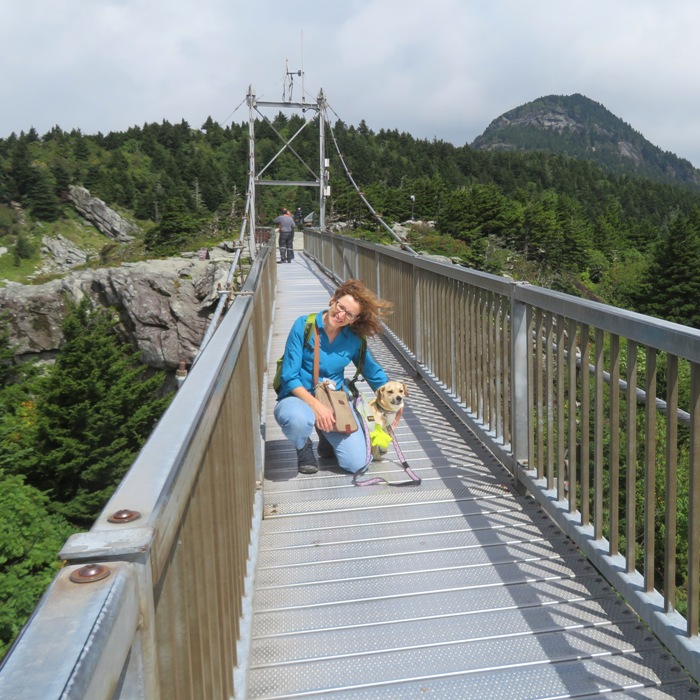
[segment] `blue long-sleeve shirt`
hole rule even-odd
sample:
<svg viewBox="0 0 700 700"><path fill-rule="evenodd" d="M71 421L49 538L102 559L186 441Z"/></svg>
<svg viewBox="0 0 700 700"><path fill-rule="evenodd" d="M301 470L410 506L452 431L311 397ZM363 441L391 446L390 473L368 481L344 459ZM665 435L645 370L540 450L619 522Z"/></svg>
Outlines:
<svg viewBox="0 0 700 700"><path fill-rule="evenodd" d="M304 345L304 330L307 316L300 316L294 323L287 339L283 359L280 388L278 400L288 397L295 388L302 386L313 394L314 332ZM344 388L344 375L346 366L352 361L357 367L360 357L361 338L351 331L348 326L344 326L331 344L323 326L322 317L323 311L316 314L315 324L319 331L320 350L319 361L319 380L328 379L335 383L337 389ZM367 349L361 374L374 391L388 381L386 373Z"/></svg>

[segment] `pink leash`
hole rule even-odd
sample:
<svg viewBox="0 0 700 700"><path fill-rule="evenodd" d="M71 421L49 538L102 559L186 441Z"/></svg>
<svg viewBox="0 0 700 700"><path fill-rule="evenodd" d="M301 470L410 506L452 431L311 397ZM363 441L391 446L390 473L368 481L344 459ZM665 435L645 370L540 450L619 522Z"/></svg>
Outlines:
<svg viewBox="0 0 700 700"><path fill-rule="evenodd" d="M409 481L395 482L390 482L383 478L378 476L369 478L362 481L357 481L358 477L366 473L367 467L353 475L353 484L356 486L366 486L380 484L384 484L397 487L408 486L416 486L421 484L421 478L414 473L408 464L401 450L393 428L388 426L387 431L391 437L394 448L403 468L410 479ZM361 416L365 438L368 461L371 457L371 444L369 427L364 416L359 411L355 411Z"/></svg>

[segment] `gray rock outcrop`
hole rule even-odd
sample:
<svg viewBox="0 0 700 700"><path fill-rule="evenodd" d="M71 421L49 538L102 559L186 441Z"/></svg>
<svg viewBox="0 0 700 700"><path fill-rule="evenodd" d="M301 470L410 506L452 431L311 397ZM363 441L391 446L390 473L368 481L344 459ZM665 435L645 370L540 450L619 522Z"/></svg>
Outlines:
<svg viewBox="0 0 700 700"><path fill-rule="evenodd" d="M102 200L94 196L85 188L71 185L69 189L69 197L79 214L92 224L104 235L113 240L120 242L130 242L138 231L138 227L122 217L116 212L108 207Z"/></svg>
<svg viewBox="0 0 700 700"><path fill-rule="evenodd" d="M43 272L49 272L55 270L66 270L85 263L88 257L88 253L80 248L59 233L56 237L45 236L42 238L41 251L44 262L42 269Z"/></svg>
<svg viewBox="0 0 700 700"><path fill-rule="evenodd" d="M182 361L188 364L193 360L206 329L208 320L218 299L218 286L224 287L230 266L230 260L172 259L125 264L119 267L71 272L63 278L40 285L9 284L0 290L0 314L8 312L11 343L17 347L18 355L26 357L34 354L49 355L59 349L62 341L62 325L70 304L88 296L95 307L100 305L114 307L120 316L119 333L140 353L142 361L154 368L172 370Z"/></svg>

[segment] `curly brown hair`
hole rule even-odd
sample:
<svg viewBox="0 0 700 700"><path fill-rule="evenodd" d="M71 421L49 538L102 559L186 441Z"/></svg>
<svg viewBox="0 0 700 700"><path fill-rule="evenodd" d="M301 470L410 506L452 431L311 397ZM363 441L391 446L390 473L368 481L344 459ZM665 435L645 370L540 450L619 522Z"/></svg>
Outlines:
<svg viewBox="0 0 700 700"><path fill-rule="evenodd" d="M360 313L350 327L355 334L362 337L369 337L379 334L382 330L381 321L393 311L393 303L379 298L359 279L349 279L336 289L331 301L332 303L347 295L351 296L361 307Z"/></svg>

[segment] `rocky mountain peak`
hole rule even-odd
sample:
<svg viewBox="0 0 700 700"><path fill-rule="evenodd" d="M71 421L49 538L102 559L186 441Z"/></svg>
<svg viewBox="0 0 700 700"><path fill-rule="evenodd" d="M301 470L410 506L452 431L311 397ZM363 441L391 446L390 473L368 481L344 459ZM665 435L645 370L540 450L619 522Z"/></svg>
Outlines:
<svg viewBox="0 0 700 700"><path fill-rule="evenodd" d="M700 173L690 162L657 147L602 105L580 94L568 95L549 95L517 107L494 119L487 128L471 145L474 149L496 151L544 151L592 161L607 169L669 183L683 184L700 189Z"/></svg>

